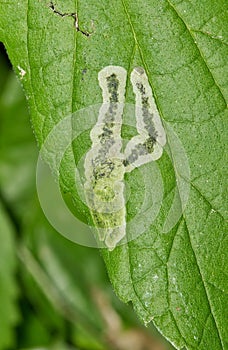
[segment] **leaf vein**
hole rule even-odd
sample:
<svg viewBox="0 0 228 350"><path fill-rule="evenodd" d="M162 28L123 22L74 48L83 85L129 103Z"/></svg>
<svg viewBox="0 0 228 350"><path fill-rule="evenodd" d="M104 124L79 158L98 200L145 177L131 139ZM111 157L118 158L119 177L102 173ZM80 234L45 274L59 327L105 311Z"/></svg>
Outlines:
<svg viewBox="0 0 228 350"><path fill-rule="evenodd" d="M197 259L196 253L195 253L191 239L190 232L186 221L184 218L184 220L186 227L186 231L188 235L189 240L193 254L196 264L198 270L201 277L203 286L206 294L209 308L214 321L219 339L219 340L221 344L221 348L225 350L225 349L223 346L222 338L220 333L216 318L214 314L212 305L211 304L209 295L204 278L202 271L201 271L199 263Z"/></svg>
<svg viewBox="0 0 228 350"><path fill-rule="evenodd" d="M166 0L167 2L170 6L175 12L176 14L185 26L191 37L195 46L196 46L199 53L213 80L215 85L216 85L223 99L225 104L226 104L226 99L222 92L220 87L213 74L206 60L202 51L198 45L195 37L192 32L190 27L188 25L184 20L178 11L175 7L170 0Z"/></svg>

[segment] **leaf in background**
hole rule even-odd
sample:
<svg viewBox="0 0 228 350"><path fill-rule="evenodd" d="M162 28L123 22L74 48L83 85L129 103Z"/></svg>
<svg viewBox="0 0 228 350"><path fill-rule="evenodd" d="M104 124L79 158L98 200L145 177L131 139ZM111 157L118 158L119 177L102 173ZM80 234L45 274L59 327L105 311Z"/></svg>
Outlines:
<svg viewBox="0 0 228 350"><path fill-rule="evenodd" d="M96 75L102 67L112 64L122 66L130 72L134 66L141 65L146 69L162 118L171 125L185 149L191 172L189 200L185 211L176 226L168 233L160 233L173 198L172 191L175 181L167 157L163 157L157 162L162 175L166 197L160 214L148 231L134 241L111 252L103 252L112 282L119 297L125 301L131 300L140 317L146 322L153 321L164 335L178 348L185 347L189 349L225 349L228 343L227 334L227 248L226 228L227 209L224 204L227 193L225 182L225 163L227 139L226 120L227 79L224 73L227 62L227 36L225 16L228 3L224 0L197 1L151 0L134 2L129 0L105 1L78 1L76 7L74 1L55 1L56 8L63 13L77 12L80 31L75 31L73 17L62 17L49 8L46 1L31 1L27 3L20 1L6 2L1 0L0 19L0 39L4 42L12 63L24 86L31 112L32 123L40 146L49 132L58 121L79 109L102 101ZM74 152L65 161L61 170L64 181L64 190L73 196L70 169L74 164L74 158L82 150L74 144ZM133 191L140 196L143 190L136 185L137 176L132 174ZM128 102L133 102L128 82L126 98ZM132 208L137 206L137 194L130 204ZM87 138L83 148L91 146ZM87 31L92 33L89 37L81 32Z"/></svg>
<svg viewBox="0 0 228 350"><path fill-rule="evenodd" d="M15 345L14 332L14 328L17 323L19 317L17 308L16 304L16 300L18 292L16 285L16 280L15 276L16 270L16 256L14 238L14 231L1 202L0 203L0 242L1 240L0 249L0 317L0 349L4 350Z"/></svg>
<svg viewBox="0 0 228 350"><path fill-rule="evenodd" d="M0 185L2 193L9 204L15 212L16 215L21 215L24 211L28 211L26 205L32 192L34 192L35 178L35 169L37 157L37 150L31 130L28 111L25 101L25 97L22 90L19 82L14 73L10 72L7 77L4 88L0 96Z"/></svg>

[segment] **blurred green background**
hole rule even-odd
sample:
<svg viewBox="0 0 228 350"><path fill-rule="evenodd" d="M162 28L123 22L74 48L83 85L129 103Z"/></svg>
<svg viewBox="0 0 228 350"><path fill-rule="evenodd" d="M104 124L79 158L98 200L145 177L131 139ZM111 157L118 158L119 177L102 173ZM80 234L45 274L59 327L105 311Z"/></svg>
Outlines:
<svg viewBox="0 0 228 350"><path fill-rule="evenodd" d="M159 334L151 324L146 328L140 323L130 305L123 304L115 295L110 284L103 261L98 250L77 245L64 238L52 228L45 218L40 208L36 193L35 178L36 164L38 151L30 123L28 110L22 88L12 69L2 44L0 50L0 236L0 350L15 349L54 349L58 350L71 349L160 350L173 349Z"/></svg>

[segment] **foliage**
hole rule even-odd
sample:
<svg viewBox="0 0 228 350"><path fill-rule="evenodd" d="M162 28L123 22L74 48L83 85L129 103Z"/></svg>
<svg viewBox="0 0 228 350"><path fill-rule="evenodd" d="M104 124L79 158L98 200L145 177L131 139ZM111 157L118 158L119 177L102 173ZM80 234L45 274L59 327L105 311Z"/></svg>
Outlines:
<svg viewBox="0 0 228 350"><path fill-rule="evenodd" d="M145 66L161 116L177 135L185 151L190 169L190 179L184 179L190 188L187 206L175 226L166 233L161 232L174 198L175 170L169 157L164 155L157 163L163 180L165 197L159 215L147 231L135 240L110 252L103 250L103 255L111 281L118 296L126 302L131 301L139 317L147 323L152 320L163 335L178 349L225 349L228 343L227 334L227 248L226 226L227 210L225 203L227 192L225 168L227 138L226 127L228 87L225 72L227 52L226 10L227 4L226 0L194 1L159 0L145 1L118 0L114 2L90 1L58 1L49 7L45 1L17 1L6 2L1 0L0 17L0 39L4 44L16 72L23 85L30 109L33 128L39 145L43 143L47 135L61 119L78 110L101 102L101 94L97 81L97 75L101 68L111 64L125 67L130 72L134 66ZM22 184L19 192L14 180L9 185L10 177L2 165L1 185L9 198L17 198L14 204L16 213L24 217L22 231L27 233L28 244L35 245L35 253L44 265L41 270L36 264L36 258L23 248L20 252L20 258L28 268L41 288L58 307L58 312L65 312L60 295L78 276L68 276L68 268L62 267L52 245L64 250L55 234L41 222L36 217L36 210L28 210L32 205L37 208L37 204L27 198L23 187L35 179L24 180L25 167L35 167L34 153L26 145L26 137L20 140L23 149L11 146L12 154L6 135L3 164L9 163L9 158L18 159L17 151L24 159L21 175L17 166L9 171L18 175L14 178ZM82 151L76 142L61 165L62 190L73 198L77 209L83 217L83 209L71 184L72 176L71 170L77 156ZM91 314L91 306L85 293L76 284L66 297L68 307L76 302L71 295L77 295L77 311L91 324L101 328L95 309ZM132 196L130 200L129 219L135 215L134 210L143 198L145 189L139 182L136 171L129 179ZM93 264L93 258L98 259L97 254L86 249L86 264ZM126 97L127 102L133 102L133 95L128 82ZM48 333L40 321L33 320L37 327L41 327L45 338ZM57 318L56 328L64 332L61 317ZM69 243L65 243L73 252L79 254L80 249ZM68 248L60 255L62 259L70 259ZM90 148L89 140L85 138L85 142L81 147ZM7 130L20 137L14 127ZM31 281L24 282L30 293ZM59 292L51 289L52 282ZM61 275L59 281L55 280L56 275ZM42 297L36 296L41 304ZM85 279L80 275L80 283ZM68 13L77 15L63 16ZM15 125L15 119L10 122Z"/></svg>

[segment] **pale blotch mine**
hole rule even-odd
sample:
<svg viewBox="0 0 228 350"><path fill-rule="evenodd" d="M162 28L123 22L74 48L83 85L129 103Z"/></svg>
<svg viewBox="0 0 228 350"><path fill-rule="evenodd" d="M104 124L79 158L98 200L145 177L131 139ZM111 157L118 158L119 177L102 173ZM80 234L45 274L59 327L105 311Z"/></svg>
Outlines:
<svg viewBox="0 0 228 350"><path fill-rule="evenodd" d="M126 78L127 74L124 68L117 66L107 66L99 72L98 76L99 84L102 90L103 103L99 111L98 121L91 131L90 136L93 145L86 155L84 164L86 181L84 185L85 194L87 203L91 211L95 226L98 232L99 240L104 242L105 246L110 250L114 249L119 241L126 235L126 214L124 192L124 174L146 163L156 160L161 157L166 140L165 133L146 73L142 67L135 67L131 74L131 82L136 98L135 110L136 116L136 127L139 134L133 138L128 142L123 155L121 151L122 145L121 132L125 94Z"/></svg>

